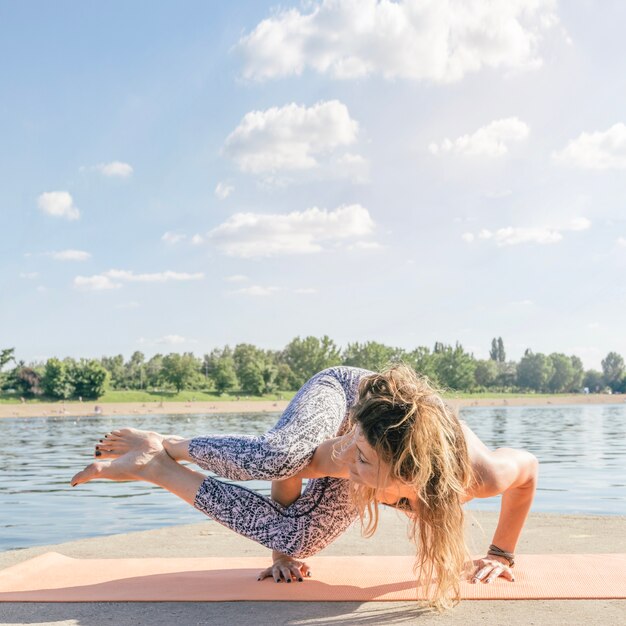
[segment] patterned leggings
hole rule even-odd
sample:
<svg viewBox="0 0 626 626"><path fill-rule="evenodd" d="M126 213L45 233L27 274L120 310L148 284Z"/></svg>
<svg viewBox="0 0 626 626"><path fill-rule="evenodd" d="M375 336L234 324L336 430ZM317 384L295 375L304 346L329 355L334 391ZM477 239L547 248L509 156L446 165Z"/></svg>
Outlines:
<svg viewBox="0 0 626 626"><path fill-rule="evenodd" d="M294 476L310 462L317 446L326 440L335 437L346 423L348 410L356 401L359 380L370 371L349 367L336 367L322 371L307 382L298 392L274 427L262 436L239 436L223 435L195 438L190 441L189 452L197 465L231 480L274 480ZM207 477L197 491L194 506L210 517L240 534L256 541L267 547L298 558L304 558L318 552L344 532L358 515L349 498L349 481L328 477L309 480L301 496L290 507L284 507L250 489Z"/></svg>

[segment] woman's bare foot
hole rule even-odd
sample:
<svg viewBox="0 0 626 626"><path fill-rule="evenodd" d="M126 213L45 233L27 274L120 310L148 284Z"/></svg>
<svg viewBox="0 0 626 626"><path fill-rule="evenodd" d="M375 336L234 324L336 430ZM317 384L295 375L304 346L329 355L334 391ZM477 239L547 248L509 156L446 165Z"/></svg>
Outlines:
<svg viewBox="0 0 626 626"><path fill-rule="evenodd" d="M162 440L158 434L145 432L146 436L134 438L134 447L119 455L113 461L101 461L92 463L72 478L71 482L72 486L98 479L104 479L116 481L151 480L163 462L172 462L164 449Z"/></svg>
<svg viewBox="0 0 626 626"><path fill-rule="evenodd" d="M113 459L118 458L130 451L141 447L149 439L158 439L164 446L166 440L171 441L175 441L183 438L169 436L167 437L158 433L131 428L124 428L109 432L105 436L95 447L95 456L104 459Z"/></svg>

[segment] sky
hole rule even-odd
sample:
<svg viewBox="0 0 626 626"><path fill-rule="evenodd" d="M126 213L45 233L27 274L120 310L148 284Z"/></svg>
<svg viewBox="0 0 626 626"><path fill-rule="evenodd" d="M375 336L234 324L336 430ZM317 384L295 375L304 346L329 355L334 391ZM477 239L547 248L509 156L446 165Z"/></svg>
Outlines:
<svg viewBox="0 0 626 626"><path fill-rule="evenodd" d="M492 337L502 336L509 358L518 360L526 349L579 355L587 368L597 368L609 350L626 355L626 41L623 37L626 5L618 0L495 0L328 0L297 2L108 1L0 2L0 348L15 347L15 357L28 363L53 357L98 358L117 354L191 352L200 357L215 347L245 342L279 350L295 337L330 335L339 346L371 340L408 349L458 341L478 358L487 358Z"/></svg>

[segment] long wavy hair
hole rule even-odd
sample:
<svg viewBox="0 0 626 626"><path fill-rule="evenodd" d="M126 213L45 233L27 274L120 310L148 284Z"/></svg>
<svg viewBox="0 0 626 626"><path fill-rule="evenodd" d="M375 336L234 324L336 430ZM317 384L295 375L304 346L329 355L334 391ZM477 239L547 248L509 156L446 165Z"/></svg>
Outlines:
<svg viewBox="0 0 626 626"><path fill-rule="evenodd" d="M417 576L417 585L425 595L427 604L440 610L454 606L460 599L460 581L470 557L464 538L464 516L462 500L474 478L464 435L458 418L442 399L440 393L429 381L404 364L397 364L382 372L364 377L360 382L358 399L350 414L352 428L360 427L362 434L381 460L390 468L389 476L383 478L379 489L353 483L352 497L360 513L364 536L371 536L377 528L379 516L377 494L391 478L413 487L415 498L411 506L407 500L403 503L411 521L409 535L418 548L414 571Z"/></svg>

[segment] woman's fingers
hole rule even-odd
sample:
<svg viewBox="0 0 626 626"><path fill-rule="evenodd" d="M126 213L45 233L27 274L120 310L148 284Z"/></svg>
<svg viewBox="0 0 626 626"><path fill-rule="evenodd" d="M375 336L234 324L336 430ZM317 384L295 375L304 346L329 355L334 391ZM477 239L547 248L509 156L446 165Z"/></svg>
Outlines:
<svg viewBox="0 0 626 626"><path fill-rule="evenodd" d="M269 567L259 573L259 575L257 579L259 581L272 576L272 567Z"/></svg>
<svg viewBox="0 0 626 626"><path fill-rule="evenodd" d="M497 578L501 576L512 582L514 581L514 576L510 568L505 565L498 562L492 562L481 560L471 580L472 583L483 582L487 584L491 583Z"/></svg>
<svg viewBox="0 0 626 626"><path fill-rule="evenodd" d="M259 573L257 580L260 581L271 576L277 584L283 580L289 583L295 580L299 582L303 581L305 576L310 578L311 574L309 567L303 562L291 559L287 560L276 561L271 567L267 568Z"/></svg>
<svg viewBox="0 0 626 626"><path fill-rule="evenodd" d="M502 574L503 570L503 566L496 566L489 572L485 579L485 583L492 583L496 578Z"/></svg>

